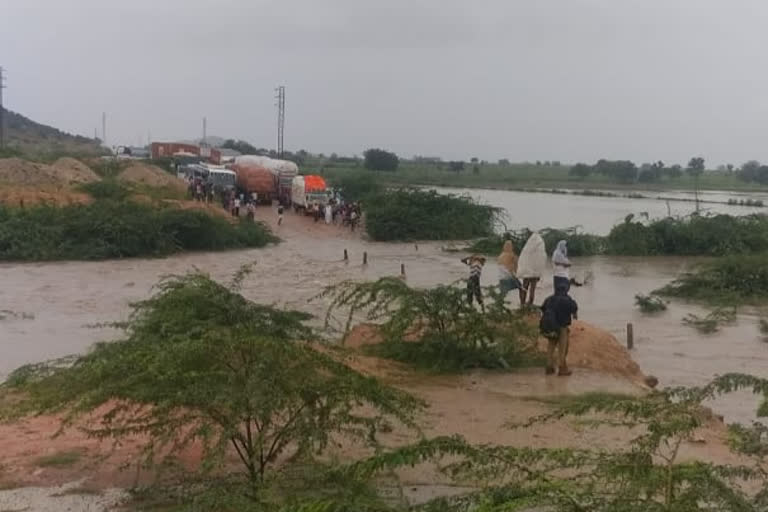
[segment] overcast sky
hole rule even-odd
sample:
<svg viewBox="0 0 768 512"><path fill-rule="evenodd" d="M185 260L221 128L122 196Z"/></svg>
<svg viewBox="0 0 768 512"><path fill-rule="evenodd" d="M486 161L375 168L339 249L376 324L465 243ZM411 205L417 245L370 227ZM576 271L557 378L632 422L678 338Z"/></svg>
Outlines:
<svg viewBox="0 0 768 512"><path fill-rule="evenodd" d="M402 155L433 155L464 160L474 156L485 159L591 161L604 157L685 163L693 155L703 155L710 165L768 158L768 0L76 0L0 0L0 64L7 72L6 106L41 122L90 137L101 124L101 111L108 114L107 139L110 144L146 142L149 131L154 141L200 137L202 116L208 117L208 134L245 139L259 146L275 147L274 86L287 86L286 149L354 155L371 146L388 148Z"/></svg>

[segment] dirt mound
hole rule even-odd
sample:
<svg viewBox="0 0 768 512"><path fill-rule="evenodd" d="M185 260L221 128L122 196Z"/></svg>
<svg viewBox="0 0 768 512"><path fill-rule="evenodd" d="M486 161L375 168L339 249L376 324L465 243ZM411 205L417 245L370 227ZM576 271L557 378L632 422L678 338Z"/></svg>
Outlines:
<svg viewBox="0 0 768 512"><path fill-rule="evenodd" d="M83 163L73 158L64 157L57 160L50 168L55 177L64 182L69 183L88 183L100 180L100 177L89 167Z"/></svg>
<svg viewBox="0 0 768 512"><path fill-rule="evenodd" d="M610 333L580 321L575 321L571 328L568 361L569 366L587 368L606 373L621 376L643 385L645 377L637 363L633 361L627 349ZM546 351L547 343L546 339L540 339L539 346L542 351Z"/></svg>
<svg viewBox="0 0 768 512"><path fill-rule="evenodd" d="M62 184L51 171L50 167L44 164L37 163L17 158L10 158L6 159L0 159L0 182L15 185L45 185L54 186Z"/></svg>
<svg viewBox="0 0 768 512"><path fill-rule="evenodd" d="M88 195L84 193L76 192L66 188L41 188L34 186L2 186L0 189L0 203L16 207L21 207L39 204L46 204L60 206L75 204L87 204L91 202L92 198Z"/></svg>
<svg viewBox="0 0 768 512"><path fill-rule="evenodd" d="M175 177L158 167L152 165L142 164L133 164L121 172L118 176L118 180L126 182L146 185L154 187L171 187L179 190L183 192L188 188L185 182Z"/></svg>
<svg viewBox="0 0 768 512"><path fill-rule="evenodd" d="M621 376L641 385L645 385L645 377L637 363L633 361L627 349L619 343L617 339L608 332L580 321L576 321L571 328L568 362L570 366L590 369L603 373ZM348 348L358 348L364 345L380 343L382 338L376 325L364 323L352 328L345 339L344 345ZM542 352L546 352L547 346L547 340L542 337L539 341L539 347Z"/></svg>

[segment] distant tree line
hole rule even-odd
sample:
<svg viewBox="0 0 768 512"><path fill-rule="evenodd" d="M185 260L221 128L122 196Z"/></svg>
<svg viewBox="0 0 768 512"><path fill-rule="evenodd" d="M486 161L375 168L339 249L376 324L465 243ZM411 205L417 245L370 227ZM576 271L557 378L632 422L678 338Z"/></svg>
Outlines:
<svg viewBox="0 0 768 512"><path fill-rule="evenodd" d="M579 163L571 167L569 175L583 179L593 174L597 174L607 177L613 181L624 184L637 183L651 183L658 182L665 178L672 179L680 178L685 173L695 177L701 176L705 169L705 160L701 157L694 157L689 161L688 166L684 169L678 164L667 166L661 161L643 164L639 167L634 163L628 160L610 160L602 159L591 165L583 163Z"/></svg>

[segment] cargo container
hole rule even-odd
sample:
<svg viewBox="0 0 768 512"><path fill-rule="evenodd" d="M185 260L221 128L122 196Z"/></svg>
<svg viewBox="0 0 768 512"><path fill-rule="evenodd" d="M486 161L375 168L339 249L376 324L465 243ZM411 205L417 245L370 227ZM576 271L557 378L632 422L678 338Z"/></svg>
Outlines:
<svg viewBox="0 0 768 512"><path fill-rule="evenodd" d="M258 203L270 203L275 196L275 181L272 173L266 168L259 165L247 163L236 163L230 167L235 172L237 180L237 185L241 192L246 192L250 194L257 194Z"/></svg>
<svg viewBox="0 0 768 512"><path fill-rule="evenodd" d="M151 145L151 159L171 158L180 153L185 154L189 154L199 156L215 164L219 164L221 159L221 154L219 150L215 148L202 148L196 145L190 144L170 142L153 142Z"/></svg>

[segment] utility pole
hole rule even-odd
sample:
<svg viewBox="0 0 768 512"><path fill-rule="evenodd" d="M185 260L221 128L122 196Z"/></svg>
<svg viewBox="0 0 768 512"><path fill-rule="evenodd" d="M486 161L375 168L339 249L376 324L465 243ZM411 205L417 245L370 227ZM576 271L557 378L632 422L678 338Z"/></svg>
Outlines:
<svg viewBox="0 0 768 512"><path fill-rule="evenodd" d="M202 138L202 145L205 146L207 141L207 121L206 117L203 117L202 124L203 131Z"/></svg>
<svg viewBox="0 0 768 512"><path fill-rule="evenodd" d="M102 145L107 146L106 131L106 112L102 112Z"/></svg>
<svg viewBox="0 0 768 512"><path fill-rule="evenodd" d="M4 81L5 79L3 72L3 68L0 66L0 149L5 149L5 110L3 104L3 90L5 87Z"/></svg>
<svg viewBox="0 0 768 512"><path fill-rule="evenodd" d="M284 136L285 114L285 86L280 86L276 88L277 96L278 117L277 140L277 154L278 158L282 158L284 153Z"/></svg>

